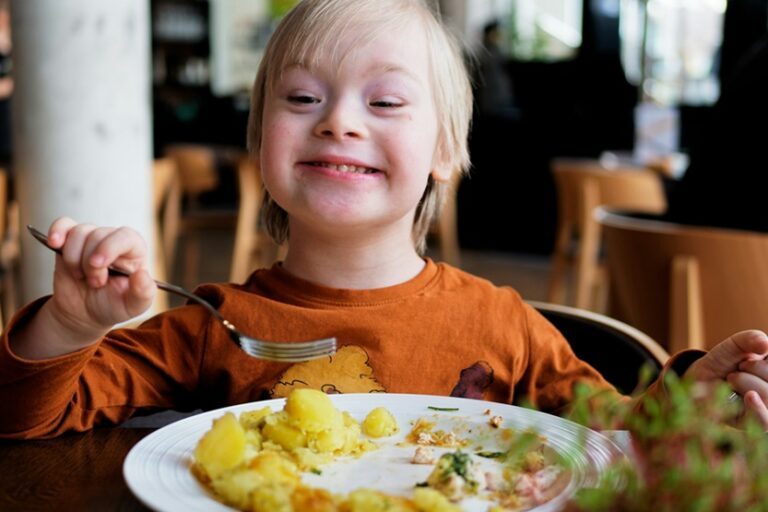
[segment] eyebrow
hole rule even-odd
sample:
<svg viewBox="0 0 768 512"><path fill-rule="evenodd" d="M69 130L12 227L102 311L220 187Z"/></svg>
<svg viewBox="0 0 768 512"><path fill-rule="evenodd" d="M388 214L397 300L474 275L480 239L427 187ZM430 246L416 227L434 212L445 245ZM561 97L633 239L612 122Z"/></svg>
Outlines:
<svg viewBox="0 0 768 512"><path fill-rule="evenodd" d="M365 75L367 76L379 74L397 74L402 75L416 83L421 83L419 76L409 69L395 63L385 62L373 65L365 71ZM292 70L300 70L305 71L311 74L317 71L312 67L300 62L294 62L284 67L280 73L280 76Z"/></svg>
<svg viewBox="0 0 768 512"><path fill-rule="evenodd" d="M365 74L371 74L380 73L387 74L392 73L405 75L412 80L419 82L420 80L416 74L410 70L397 64L391 63L383 63L380 65L376 65L371 67Z"/></svg>

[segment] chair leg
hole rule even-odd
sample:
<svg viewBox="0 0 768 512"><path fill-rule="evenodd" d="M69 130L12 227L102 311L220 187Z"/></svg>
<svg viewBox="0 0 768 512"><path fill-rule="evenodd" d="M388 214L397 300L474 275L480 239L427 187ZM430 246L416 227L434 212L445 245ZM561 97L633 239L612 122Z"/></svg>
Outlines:
<svg viewBox="0 0 768 512"><path fill-rule="evenodd" d="M562 223L558 228L554 252L552 258L550 279L547 299L549 303L565 304L565 283L569 260L568 250L571 239L571 227Z"/></svg>
<svg viewBox="0 0 768 512"><path fill-rule="evenodd" d="M456 208L455 201L448 201L445 205L444 209L438 221L438 227L439 231L441 256L444 261L456 267L460 267L460 252L458 240L456 221Z"/></svg>
<svg viewBox="0 0 768 512"><path fill-rule="evenodd" d="M582 186L579 214L581 218L582 234L581 232L580 247L577 257L576 286L576 295L575 304L577 308L588 309L592 307L592 287L595 281L596 268L598 264L600 239L600 227L598 223L593 217L593 213L599 202L599 191L598 184L593 180L585 180Z"/></svg>
<svg viewBox="0 0 768 512"><path fill-rule="evenodd" d="M671 271L670 310L670 323L669 346L671 354L686 349L705 349L703 318L703 311L698 263L695 258L684 256L677 256L673 258Z"/></svg>
<svg viewBox="0 0 768 512"><path fill-rule="evenodd" d="M200 237L198 233L188 232L185 237L184 259L183 270L183 279L184 287L190 290L194 289L198 283L198 273L200 258Z"/></svg>

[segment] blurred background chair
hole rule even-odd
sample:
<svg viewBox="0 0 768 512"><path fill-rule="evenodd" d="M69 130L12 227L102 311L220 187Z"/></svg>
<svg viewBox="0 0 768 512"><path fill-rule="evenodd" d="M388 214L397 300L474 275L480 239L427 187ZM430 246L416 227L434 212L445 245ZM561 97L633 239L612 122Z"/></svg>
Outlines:
<svg viewBox="0 0 768 512"><path fill-rule="evenodd" d="M710 348L737 331L748 329L768 329L768 234L745 231L700 227L669 223L601 208L596 212L604 234L607 268L609 276L608 314L640 329L661 342L671 353L686 348Z"/></svg>
<svg viewBox="0 0 768 512"><path fill-rule="evenodd" d="M461 267L461 254L458 235L457 202L457 193L463 176L458 173L454 173L448 187L444 203L441 210L439 217L435 219L430 229L429 235L436 243L439 255L439 259L456 267Z"/></svg>
<svg viewBox="0 0 768 512"><path fill-rule="evenodd" d="M557 193L558 217L548 296L548 302L564 304L571 303L580 308L600 311L604 309L604 280L600 262L601 239L600 228L593 215L595 209L599 206L608 206L652 213L662 213L666 208L666 199L661 177L654 170L638 167L603 167L598 160L561 158L553 160L551 165ZM573 302L566 300L566 281L573 274Z"/></svg>
<svg viewBox="0 0 768 512"><path fill-rule="evenodd" d="M197 285L201 254L201 232L207 230L232 230L236 222L236 210L211 207L202 201L203 194L214 192L220 187L220 176L219 169L222 163L231 163L239 157L239 153L226 150L218 150L212 146L192 144L174 144L165 147L165 156L173 160L176 166L181 193L181 206L176 236L181 240L181 256L180 269L182 285L191 290ZM174 236L168 232L169 237Z"/></svg>
<svg viewBox="0 0 768 512"><path fill-rule="evenodd" d="M175 161L169 157L154 160L153 166L153 190L154 232L153 236L155 251L155 261L154 278L169 282L174 267L175 255L181 211L181 189ZM169 308L169 299L167 293L163 291L158 291L154 309L159 312Z"/></svg>
<svg viewBox="0 0 768 512"><path fill-rule="evenodd" d="M637 391L640 384L650 384L659 374L670 355L654 339L640 331L624 323L597 313L566 306L534 301L528 302L558 329L568 341L577 356L588 363L601 373L603 377L621 392L627 394ZM642 367L649 367L651 380L644 383L639 379Z"/></svg>
<svg viewBox="0 0 768 512"><path fill-rule="evenodd" d="M240 283L245 281L253 270L257 268L268 267L275 261L283 258L286 247L278 247L260 224L259 218L264 190L258 168L250 157L244 155L239 161L237 167L239 200L233 252L229 278L230 282Z"/></svg>
<svg viewBox="0 0 768 512"><path fill-rule="evenodd" d="M0 168L0 327L5 326L4 322L11 318L17 307L17 288L20 257L20 224L18 203L10 199L9 181L7 171Z"/></svg>

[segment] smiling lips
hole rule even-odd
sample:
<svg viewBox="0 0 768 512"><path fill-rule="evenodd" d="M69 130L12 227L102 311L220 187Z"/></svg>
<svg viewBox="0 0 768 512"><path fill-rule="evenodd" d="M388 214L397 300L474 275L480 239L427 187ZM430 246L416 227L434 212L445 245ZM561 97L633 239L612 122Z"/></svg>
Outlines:
<svg viewBox="0 0 768 512"><path fill-rule="evenodd" d="M326 162L312 161L305 164L312 166L321 167L344 173L363 174L370 174L379 172L377 169L361 166L349 164L334 164Z"/></svg>

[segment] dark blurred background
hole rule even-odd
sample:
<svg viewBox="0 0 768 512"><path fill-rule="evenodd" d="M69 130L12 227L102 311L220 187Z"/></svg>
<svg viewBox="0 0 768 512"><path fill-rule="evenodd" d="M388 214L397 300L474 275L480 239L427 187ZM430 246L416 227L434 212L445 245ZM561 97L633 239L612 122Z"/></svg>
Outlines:
<svg viewBox="0 0 768 512"><path fill-rule="evenodd" d="M459 233L462 248L547 254L552 250L556 212L555 193L549 166L550 159L557 156L596 157L604 150L631 151L635 142L634 109L638 101L638 89L627 81L620 60L619 18L598 8L598 0L584 0L582 45L574 59L553 62L506 60L504 64L513 84L514 110L501 117L475 116L470 144L473 166L469 177L462 182L458 195ZM195 41L169 41L153 38L153 54L162 56L163 80L156 80L154 91L154 147L158 157L166 145L177 142L193 142L244 147L248 105L247 91L228 96L215 97L204 78L198 81L174 78L185 75L178 68L194 57L207 59L211 51L208 39L203 37ZM726 81L736 62L767 29L768 0L729 0L726 11L719 74L722 83ZM680 145L683 152L692 145L711 114L711 106L680 106ZM153 12L161 4L184 3L208 17L208 2L203 0L152 0ZM234 201L233 188L223 183L219 190L209 194L208 201Z"/></svg>

